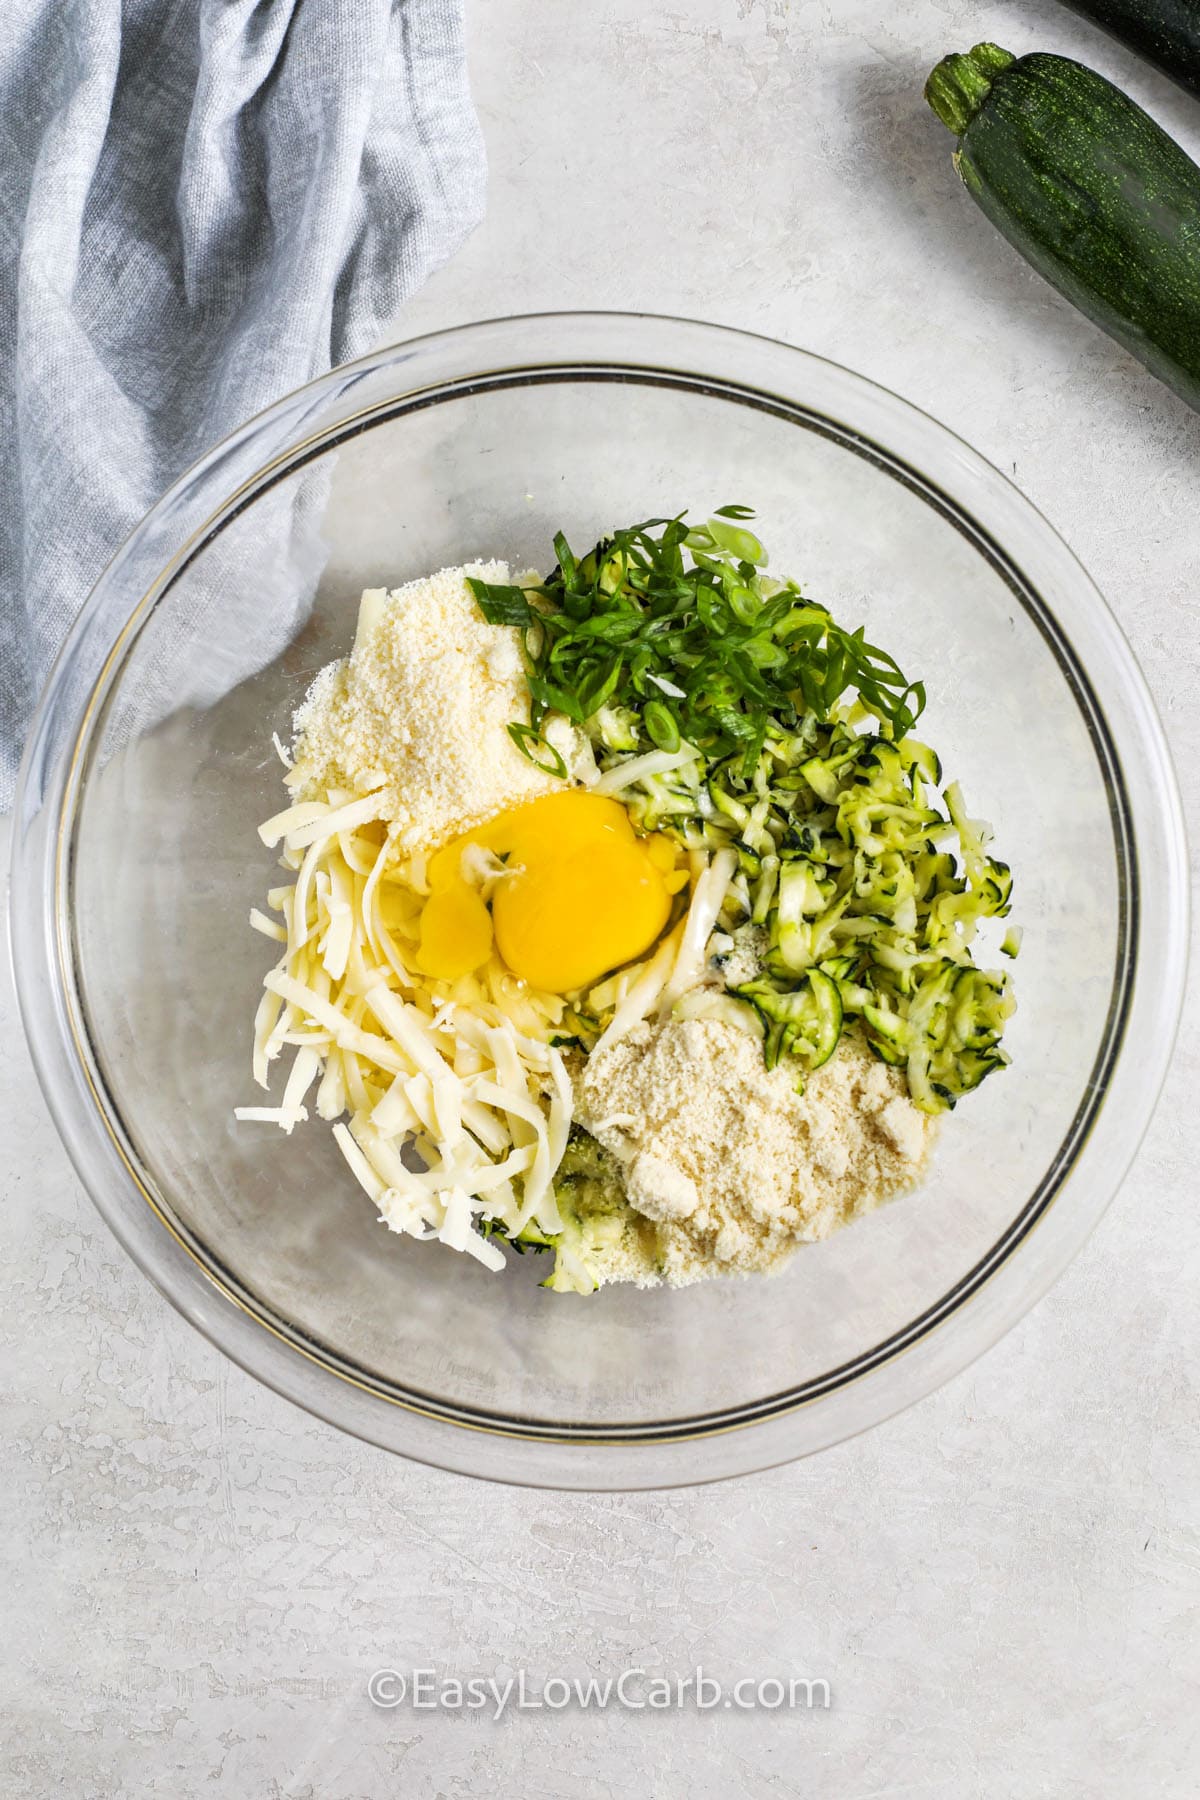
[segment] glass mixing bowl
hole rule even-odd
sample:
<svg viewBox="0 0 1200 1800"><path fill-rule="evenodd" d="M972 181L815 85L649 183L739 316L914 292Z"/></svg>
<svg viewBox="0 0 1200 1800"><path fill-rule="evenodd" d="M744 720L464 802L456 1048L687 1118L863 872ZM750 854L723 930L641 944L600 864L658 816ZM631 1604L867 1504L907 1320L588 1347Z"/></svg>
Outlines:
<svg viewBox="0 0 1200 1800"><path fill-rule="evenodd" d="M245 1369L326 1420L392 1450L452 1469L514 1482L594 1488L663 1486L740 1473L812 1452L890 1415L965 1366L1038 1298L1094 1226L1129 1163L1159 1092L1181 1000L1186 922L1185 854L1177 790L1150 699L1124 640L1083 569L1021 494L957 438L883 389L808 354L728 330L646 316L566 315L482 323L385 350L303 389L246 425L183 478L148 516L98 583L54 671L30 737L17 808L12 894L13 953L23 1015L49 1104L82 1179L121 1242L175 1307ZM582 546L613 525L686 507L697 517L730 500L754 505L773 563L925 678L930 699L923 727L1016 870L1015 919L1024 926L1011 1066L958 1108L923 1188L796 1257L780 1277L649 1292L613 1288L586 1299L543 1292L534 1256L493 1277L465 1257L388 1234L344 1167L327 1127L315 1120L292 1135L233 1121L234 1105L251 1100L251 1019L271 950L246 924L273 875L255 826L283 803L273 744L318 668L350 646L359 592L482 555L544 568L555 530Z"/></svg>

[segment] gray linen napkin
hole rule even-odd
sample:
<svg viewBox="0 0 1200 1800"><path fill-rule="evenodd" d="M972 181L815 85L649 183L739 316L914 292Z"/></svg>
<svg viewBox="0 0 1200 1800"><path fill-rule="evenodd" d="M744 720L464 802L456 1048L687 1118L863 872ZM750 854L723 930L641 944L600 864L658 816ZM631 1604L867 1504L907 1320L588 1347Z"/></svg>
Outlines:
<svg viewBox="0 0 1200 1800"><path fill-rule="evenodd" d="M201 451L281 393L372 346L404 301L480 219L484 193L484 153L467 86L460 0L4 0L0 12L0 623L0 810L8 807L25 727L53 655L94 580L143 512Z"/></svg>

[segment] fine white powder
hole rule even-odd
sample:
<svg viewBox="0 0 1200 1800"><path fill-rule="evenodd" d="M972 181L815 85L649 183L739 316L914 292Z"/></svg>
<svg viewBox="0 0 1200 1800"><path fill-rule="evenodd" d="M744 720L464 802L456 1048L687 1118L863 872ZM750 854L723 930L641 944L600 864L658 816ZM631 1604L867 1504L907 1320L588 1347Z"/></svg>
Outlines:
<svg viewBox="0 0 1200 1800"><path fill-rule="evenodd" d="M761 1044L749 1034L721 1021L669 1019L641 1025L582 1065L576 1077L577 1117L622 1164L629 1202L655 1229L643 1271L615 1270L613 1279L658 1279L681 1286L706 1277L772 1270L801 1244L819 1239L917 1182L932 1147L935 1123L912 1104L900 1073L874 1058L858 1034L847 1032L832 1060L809 1076L803 1095L795 1093L792 1070L764 1068Z"/></svg>
<svg viewBox="0 0 1200 1800"><path fill-rule="evenodd" d="M528 720L528 696L516 630L486 623L465 578L470 574L492 583L508 584L510 571L504 562L483 562L447 570L389 592L369 589L363 596L358 633L351 655L319 672L295 718L297 738L288 784L298 799L320 799L331 789L363 796L378 792L381 817L394 827L397 854L428 851L502 811L562 786L559 777L540 771L517 749L507 729L511 722ZM579 754L575 732L561 719L547 733L570 765Z"/></svg>

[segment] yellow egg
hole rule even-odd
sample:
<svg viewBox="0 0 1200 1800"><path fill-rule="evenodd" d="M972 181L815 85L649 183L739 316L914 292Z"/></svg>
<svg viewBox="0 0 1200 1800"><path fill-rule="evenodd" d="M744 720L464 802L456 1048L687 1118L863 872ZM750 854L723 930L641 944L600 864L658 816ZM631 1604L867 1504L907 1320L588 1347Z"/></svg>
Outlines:
<svg viewBox="0 0 1200 1800"><path fill-rule="evenodd" d="M430 897L422 913L419 964L426 973L451 980L479 966L490 953L493 927L496 949L512 972L537 987L560 994L584 987L648 950L669 920L670 897L687 878L674 868L674 848L663 838L637 839L625 809L613 799L568 788L501 815L447 846L430 860ZM463 851L474 843L505 859L508 871L495 883L490 920L478 890L463 877Z"/></svg>
<svg viewBox="0 0 1200 1800"><path fill-rule="evenodd" d="M470 973L487 960L492 948L493 936L491 917L479 891L456 879L440 891L433 891L421 914L419 946L416 959L419 969L433 977L452 981Z"/></svg>
<svg viewBox="0 0 1200 1800"><path fill-rule="evenodd" d="M662 873L632 831L627 814L617 802L589 794L567 792L533 804L515 836L510 862L518 871L498 885L493 902L493 919L498 951L511 970L537 987L560 993L583 987L641 954L653 943L669 919L670 903Z"/></svg>

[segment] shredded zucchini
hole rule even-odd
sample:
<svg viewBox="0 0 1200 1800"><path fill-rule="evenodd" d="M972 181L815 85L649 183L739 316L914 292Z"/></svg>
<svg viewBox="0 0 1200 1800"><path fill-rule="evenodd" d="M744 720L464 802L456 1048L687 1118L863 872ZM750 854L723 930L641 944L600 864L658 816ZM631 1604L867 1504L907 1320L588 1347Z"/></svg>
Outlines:
<svg viewBox="0 0 1200 1800"><path fill-rule="evenodd" d="M605 1278L608 1261L633 1247L637 1263L648 1265L653 1261L655 1236L653 1227L630 1207L618 1161L581 1127L574 1126L556 1177L556 1196L561 1217L561 1229L548 1235L531 1222L518 1234L510 1234L499 1220L484 1223L482 1231L500 1238L518 1253L554 1251L554 1267L541 1285L553 1291L592 1294Z"/></svg>
<svg viewBox="0 0 1200 1800"><path fill-rule="evenodd" d="M752 979L731 985L731 993L753 1006L765 1025L764 1051L769 1068L789 1056L799 1061L798 1078L832 1056L845 1023L858 1019L878 1056L905 1069L912 1099L927 1112L943 1112L1008 1060L1000 1039L1015 1007L1006 975L977 969L971 949L981 920L1006 916L1011 904L1012 873L987 852L988 828L966 816L958 790L947 793L944 812L930 778L937 761L925 744L855 729L843 708L828 722L805 721L794 733L772 720L752 774L736 754L705 770L690 788L691 811L663 819L656 796L639 783L621 794L636 819L708 849L735 848L745 885L730 884L718 929L733 935L751 924L766 927L760 968ZM1011 930L1002 947L1012 956L1019 939ZM815 733L820 753L806 755Z"/></svg>

